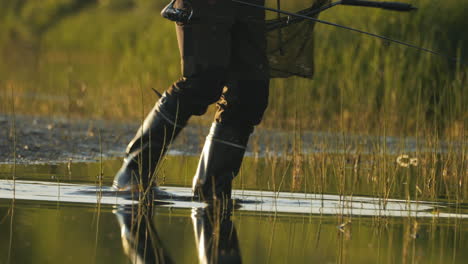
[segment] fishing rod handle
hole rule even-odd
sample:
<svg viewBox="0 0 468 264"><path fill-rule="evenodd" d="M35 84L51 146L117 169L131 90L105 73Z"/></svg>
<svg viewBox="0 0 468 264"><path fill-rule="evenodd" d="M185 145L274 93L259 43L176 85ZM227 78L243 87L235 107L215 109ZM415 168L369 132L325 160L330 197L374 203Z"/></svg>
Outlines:
<svg viewBox="0 0 468 264"><path fill-rule="evenodd" d="M412 5L407 3L393 2L377 2L373 1L355 0L342 0L341 3L343 5L360 6L373 7L396 11L402 11L404 12L416 10L417 8Z"/></svg>

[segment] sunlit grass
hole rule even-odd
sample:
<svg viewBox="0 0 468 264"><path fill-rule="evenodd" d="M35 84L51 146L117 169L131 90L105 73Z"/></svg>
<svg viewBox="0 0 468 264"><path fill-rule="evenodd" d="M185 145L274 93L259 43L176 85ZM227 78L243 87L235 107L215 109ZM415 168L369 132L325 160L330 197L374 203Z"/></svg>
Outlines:
<svg viewBox="0 0 468 264"><path fill-rule="evenodd" d="M1 80L15 83L17 111L21 113L55 115L67 113L70 117L139 120L141 112L140 88L148 94L143 103L148 110L156 99L149 88L164 90L179 76L179 61L173 24L160 18L158 12L162 3L157 4L141 1L131 7L103 4L90 7L48 23L28 12L16 13L7 7L2 10L9 15L4 18L9 34L1 34L1 46L5 55L0 65ZM441 134L459 137L466 127L467 100L465 95L467 72L466 65L452 64L446 59L418 52L414 50L325 25L317 25L315 55L316 73L314 81L297 78L272 81L270 104L262 126L273 128L288 128L293 124L297 111L303 128L326 131L341 131L380 134L385 129L388 134L411 135ZM466 23L461 6L467 5L456 1L415 1L420 11L410 14L349 7L338 7L324 13L322 19L366 30L441 51L451 56L466 58L466 34L463 34ZM206 124L212 121L209 114L194 121ZM49 25L46 30L38 30L43 23ZM27 3L23 8L29 10Z"/></svg>
<svg viewBox="0 0 468 264"><path fill-rule="evenodd" d="M270 92L270 104L261 127L268 129L282 129L293 134L292 146L267 141L269 153L263 158L255 158L262 146L253 138L254 157L246 159L243 171L236 181L236 188L264 188L270 190L355 195L360 194L391 198L463 201L468 196L467 183L466 130L468 99L466 90L467 64L453 63L446 59L324 25L317 25L315 35L315 56L316 72L314 80L296 78L273 80ZM21 8L15 9L12 4L0 8L3 29L0 34L0 45L3 57L0 63L0 83L2 100L8 100L9 104L2 104L0 108L3 113L64 116L69 119L80 118L114 119L139 122L157 99L151 88L162 91L179 77L179 57L173 23L163 20L158 14L163 3L154 4L149 1L117 1L115 5L108 1L82 9L62 17L54 16L57 2L49 1L42 14L30 11L38 6L25 1ZM321 15L322 19L384 35L443 52L466 60L467 36L464 31L468 23L464 14L467 4L459 1L412 1L420 8L418 12L409 14L340 6ZM376 142L371 152L361 147L349 149L351 143L343 136L339 142L321 142L316 153L303 153L301 134L307 130L355 135L388 136L412 136L425 149L401 147L398 153L388 151L386 142ZM193 118L192 122L207 125L212 121L212 108L206 116ZM190 182L193 170L183 166L185 182ZM99 185L103 174L101 168L94 176L99 175ZM441 148L447 140L451 146ZM14 86L14 98L9 95ZM158 178L164 184L165 175Z"/></svg>

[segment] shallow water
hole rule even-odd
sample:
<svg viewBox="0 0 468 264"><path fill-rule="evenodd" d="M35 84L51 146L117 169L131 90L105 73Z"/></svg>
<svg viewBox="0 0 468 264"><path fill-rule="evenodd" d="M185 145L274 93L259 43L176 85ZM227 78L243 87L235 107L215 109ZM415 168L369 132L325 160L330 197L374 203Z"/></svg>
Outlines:
<svg viewBox="0 0 468 264"><path fill-rule="evenodd" d="M176 263L196 263L199 258L219 259L223 262L270 263L464 263L468 256L468 220L457 217L444 218L436 216L445 210L465 215L467 206L460 202L451 209L442 201L437 201L439 209L424 209L430 217L384 217L378 214L367 216L352 214L345 210L337 213L295 213L236 209L217 222L208 208L175 208L175 206L157 205L152 211L138 214L140 208L101 204L70 203L61 201L45 201L0 199L0 263L119 263L128 263L143 258L149 263L155 263L154 258ZM110 185L112 175L120 165L120 160L108 160L101 163L79 163L48 165L0 165L0 178L9 179L14 173L18 181L47 181L53 184L85 184L97 186L99 179L103 185ZM162 167L159 181L165 185L180 186L189 186L197 158L192 156L169 156ZM270 184L273 180L266 176L273 164L249 156L244 165L243 172L236 180L235 189L280 189ZM354 196L363 195L371 200L372 190L358 187ZM294 191L293 184L284 184L280 191ZM324 186L324 193L334 194L333 189ZM330 179L329 186L335 185L334 181ZM4 192L7 184L1 183Z"/></svg>
<svg viewBox="0 0 468 264"><path fill-rule="evenodd" d="M467 256L466 247L468 231L465 223L455 219L403 219L399 218L377 219L366 217L344 218L337 216L295 215L277 215L234 212L227 230L220 230L231 237L235 231L238 239L230 244L230 250L239 255L244 263L335 263L464 263ZM0 237L2 262L10 259L11 263L57 263L65 261L69 263L128 263L129 259L122 249L118 216L118 209L104 206L97 208L93 206L70 206L51 203L47 204L34 202L10 202L2 200L0 212L3 217L0 228L3 235ZM202 220L191 217L192 211L157 207L148 221L152 224L159 243L155 246L176 263L195 263L198 257L193 225ZM341 229L341 223L348 223Z"/></svg>

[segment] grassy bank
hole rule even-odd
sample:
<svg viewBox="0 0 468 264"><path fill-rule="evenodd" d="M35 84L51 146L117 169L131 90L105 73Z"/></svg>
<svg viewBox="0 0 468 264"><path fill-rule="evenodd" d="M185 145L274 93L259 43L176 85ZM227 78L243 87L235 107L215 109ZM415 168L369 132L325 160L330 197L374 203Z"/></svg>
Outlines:
<svg viewBox="0 0 468 264"><path fill-rule="evenodd" d="M35 1L10 1L0 8L0 45L1 49L0 80L2 105L0 111L9 112L14 101L17 113L49 115L65 115L71 117L137 120L150 108L156 99L149 87L165 90L179 75L179 61L173 24L161 18L159 12L165 1L126 0L112 1L95 1L51 0L40 4ZM295 128L331 131L402 135L443 134L448 137L465 137L468 103L466 92L467 67L442 58L325 25L317 25L316 30L316 78L312 81L299 78L272 81L270 105L262 125L271 128ZM420 11L410 14L351 7L338 7L321 14L323 19L403 40L466 59L468 38L464 30L468 26L468 22L464 17L468 4L453 0L441 1L413 1ZM208 124L211 120L211 114L193 121Z"/></svg>

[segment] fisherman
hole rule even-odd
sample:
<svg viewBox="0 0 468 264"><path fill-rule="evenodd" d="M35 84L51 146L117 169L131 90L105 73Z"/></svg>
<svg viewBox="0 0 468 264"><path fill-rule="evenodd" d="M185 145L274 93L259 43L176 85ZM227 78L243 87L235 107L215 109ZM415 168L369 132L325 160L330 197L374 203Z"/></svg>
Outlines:
<svg viewBox="0 0 468 264"><path fill-rule="evenodd" d="M177 23L176 30L182 65L182 77L168 88L162 95L146 118L127 148L123 164L114 179L113 186L116 190L123 191L136 190L143 191L155 184L155 170L169 146L186 125L190 117L203 115L209 106L217 101L217 111L209 133L205 142L193 181L193 190L196 197L208 201L215 199L230 198L232 181L239 171L249 138L254 129L261 121L268 103L269 85L269 67L266 54L265 21L265 11L226 0L174 0L174 7L180 10L192 10L197 15L189 21ZM249 0L249 2L264 6L264 0Z"/></svg>
<svg viewBox="0 0 468 264"><path fill-rule="evenodd" d="M117 190L147 190L156 183L154 175L158 164L170 144L185 126L192 115L204 115L208 106L216 102L218 107L213 124L207 137L193 181L193 189L195 196L207 201L223 198L230 198L232 181L239 171L249 137L255 126L260 123L268 103L269 78L284 78L294 76L313 78L314 71L313 58L313 37L314 21L372 36L434 54L444 56L443 54L390 38L317 19L317 14L338 4L376 7L399 11L410 11L415 9L412 5L404 3L348 0L331 3L331 0L307 0L309 7L296 13L287 12L280 10L280 0L277 1L277 9L265 8L264 4L265 0L173 0L163 11L163 16L177 22L176 30L182 63L182 77L166 90L146 118L128 147L122 167L115 176L113 186ZM277 12L277 19L265 21L265 10Z"/></svg>

